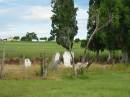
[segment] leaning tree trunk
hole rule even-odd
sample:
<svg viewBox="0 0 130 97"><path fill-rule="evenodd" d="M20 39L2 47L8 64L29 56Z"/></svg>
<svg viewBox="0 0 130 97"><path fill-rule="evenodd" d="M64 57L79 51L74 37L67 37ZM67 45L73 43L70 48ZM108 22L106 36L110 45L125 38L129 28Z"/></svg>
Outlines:
<svg viewBox="0 0 130 97"><path fill-rule="evenodd" d="M92 39L93 39L94 35L101 30L109 25L112 21L112 14L110 13L109 12L108 21L105 21L107 22L101 25L100 24L100 14L98 13L100 13L98 9L96 13L92 13L95 14L95 19L96 25L94 26L96 26L89 39L87 43L86 48L84 54L86 54L87 50L88 49Z"/></svg>
<svg viewBox="0 0 130 97"><path fill-rule="evenodd" d="M113 59L112 51L110 49L109 52L107 60L107 63L111 63L111 62Z"/></svg>

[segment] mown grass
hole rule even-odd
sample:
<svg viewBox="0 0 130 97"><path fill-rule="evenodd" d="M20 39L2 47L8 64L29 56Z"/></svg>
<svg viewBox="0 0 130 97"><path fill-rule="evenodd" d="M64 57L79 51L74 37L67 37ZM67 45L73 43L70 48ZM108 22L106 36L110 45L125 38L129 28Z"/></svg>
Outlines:
<svg viewBox="0 0 130 97"><path fill-rule="evenodd" d="M129 73L122 72L118 73L120 72L113 73L115 72L103 72L101 73L93 73L86 75L90 77L88 77L80 79L73 79L55 80L20 80L18 81L14 80L10 80L0 81L0 97L130 97L130 80Z"/></svg>
<svg viewBox="0 0 130 97"><path fill-rule="evenodd" d="M28 70L25 71L29 73L23 73L25 74L31 74L26 76L26 77L32 76L34 77L33 81L31 77L30 77L29 81L28 79L14 80L0 80L0 97L130 97L130 67L122 66L124 65L116 66L110 66L108 65L105 67L97 64L96 66L95 64L91 66L88 72L83 75L79 76L76 78L71 76L71 70L69 69L60 69L56 72L50 72L47 79L46 80L36 79L35 78L36 74L35 76L33 75L37 73L32 73L32 71L38 72L39 68L40 67L35 66L27 69ZM14 67L13 69L11 66L10 70L8 66L8 71L12 71L13 72L7 73L10 75L19 76L17 75L21 76L24 74L18 72L20 72L18 68L22 68L19 66ZM32 70L31 71L31 72L28 71ZM18 75L15 74L18 73Z"/></svg>

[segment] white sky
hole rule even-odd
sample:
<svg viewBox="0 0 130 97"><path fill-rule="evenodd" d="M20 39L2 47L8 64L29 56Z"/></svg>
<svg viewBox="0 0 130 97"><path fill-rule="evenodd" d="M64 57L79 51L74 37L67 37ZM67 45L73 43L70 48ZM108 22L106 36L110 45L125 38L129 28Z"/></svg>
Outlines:
<svg viewBox="0 0 130 97"><path fill-rule="evenodd" d="M26 34L26 32L36 32L39 37L45 37L43 36L49 37L50 35L51 26L51 22L50 18L52 14L50 5L50 1L49 0L43 1L45 0L0 0L0 34L0 38L4 38L16 36L22 36ZM86 2L88 2L86 0L82 0L82 2L78 2L80 1L78 0L76 1L76 5L79 9L77 13L77 17L79 30L77 36L75 36L82 39L86 39L87 31L87 18L88 20L87 10L88 8L87 3L86 4L86 6L84 6L84 2Z"/></svg>

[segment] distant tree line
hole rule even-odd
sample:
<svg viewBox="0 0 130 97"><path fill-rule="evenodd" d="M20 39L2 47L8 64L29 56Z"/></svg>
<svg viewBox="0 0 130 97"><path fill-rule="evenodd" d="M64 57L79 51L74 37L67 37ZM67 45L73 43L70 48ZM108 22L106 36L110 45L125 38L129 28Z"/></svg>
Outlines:
<svg viewBox="0 0 130 97"><path fill-rule="evenodd" d="M26 35L20 38L20 36L14 36L13 39L15 41L31 41L35 40L38 41L52 41L56 39L52 36L48 37L44 37L38 38L37 34L34 32L27 32ZM81 40L78 38L76 38L75 41L77 43L79 43Z"/></svg>
<svg viewBox="0 0 130 97"><path fill-rule="evenodd" d="M34 32L27 32L25 36L22 36L20 39L20 36L15 36L13 37L13 41L31 41L29 42L34 41L54 41L55 39L55 38L51 36L49 37L42 37L38 38L37 34Z"/></svg>
<svg viewBox="0 0 130 97"><path fill-rule="evenodd" d="M33 39L38 40L37 34L33 32L29 33L28 31L27 34L21 38L21 41L32 41Z"/></svg>

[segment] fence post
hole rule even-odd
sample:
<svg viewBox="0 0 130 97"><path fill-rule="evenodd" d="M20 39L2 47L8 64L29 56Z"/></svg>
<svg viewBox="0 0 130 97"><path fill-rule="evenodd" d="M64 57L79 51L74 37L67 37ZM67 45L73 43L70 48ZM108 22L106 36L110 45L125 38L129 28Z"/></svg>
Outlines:
<svg viewBox="0 0 130 97"><path fill-rule="evenodd" d="M0 61L2 61L0 65L0 79L3 79L4 73L3 74L5 62L5 43L6 42L2 41L2 60Z"/></svg>
<svg viewBox="0 0 130 97"><path fill-rule="evenodd" d="M45 56L45 54L43 54L41 58L41 71L40 69L41 73L41 76L43 79L46 78L47 74L47 64Z"/></svg>

